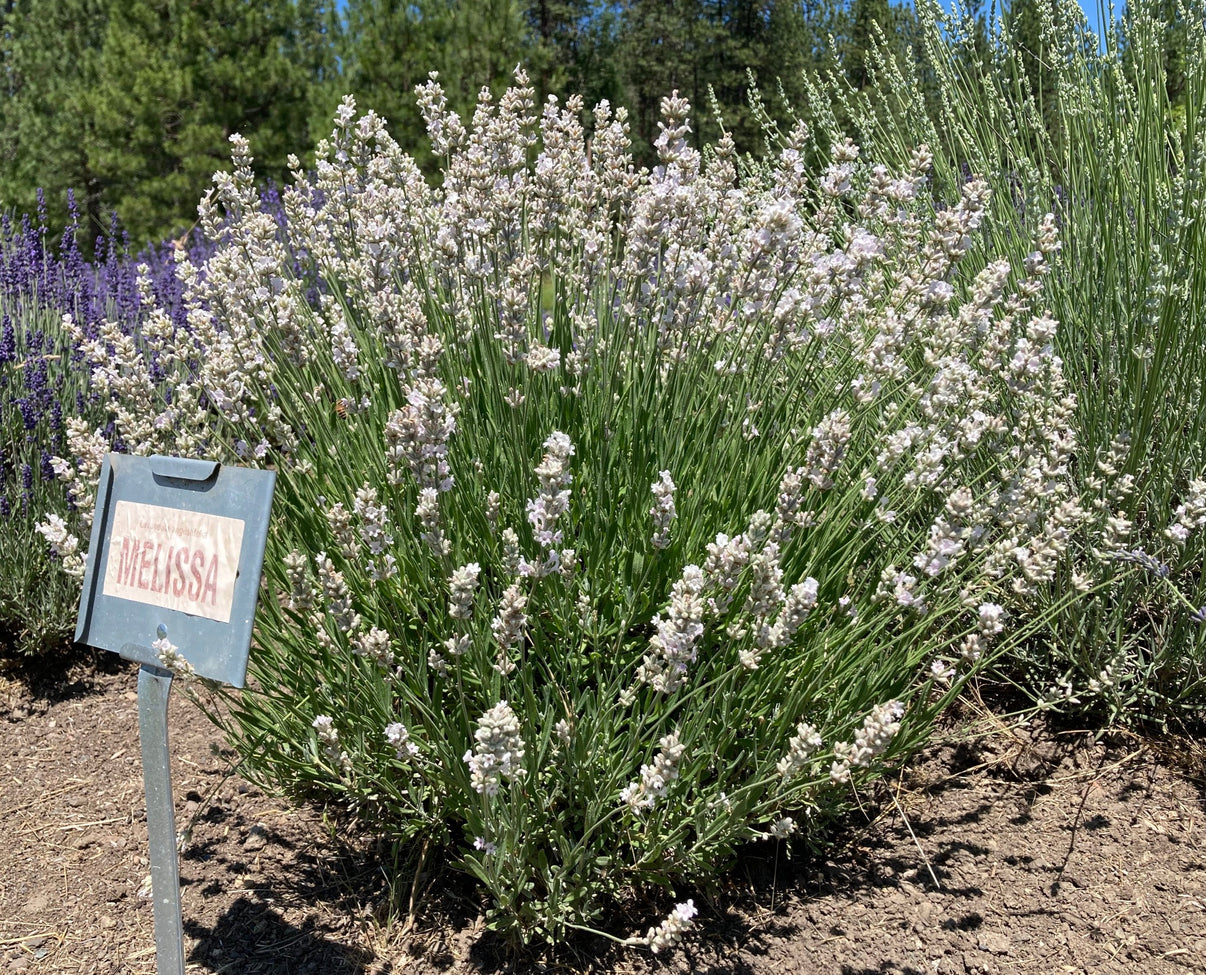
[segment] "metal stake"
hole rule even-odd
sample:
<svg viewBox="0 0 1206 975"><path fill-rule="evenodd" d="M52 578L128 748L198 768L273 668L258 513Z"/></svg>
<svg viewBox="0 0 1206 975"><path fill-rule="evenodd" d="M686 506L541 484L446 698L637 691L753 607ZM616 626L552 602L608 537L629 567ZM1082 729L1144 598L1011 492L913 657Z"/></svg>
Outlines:
<svg viewBox="0 0 1206 975"><path fill-rule="evenodd" d="M167 731L168 700L172 681L172 672L144 663L139 672L138 689L140 739L147 813L157 967L158 975L184 975L185 971L177 848Z"/></svg>

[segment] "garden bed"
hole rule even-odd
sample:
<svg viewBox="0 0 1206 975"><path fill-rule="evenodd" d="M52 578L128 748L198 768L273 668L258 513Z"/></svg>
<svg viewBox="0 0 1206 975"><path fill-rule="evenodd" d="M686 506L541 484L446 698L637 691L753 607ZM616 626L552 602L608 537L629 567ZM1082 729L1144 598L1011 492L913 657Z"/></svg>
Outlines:
<svg viewBox="0 0 1206 975"><path fill-rule="evenodd" d="M587 938L562 947L557 955L507 964L499 943L483 930L481 895L433 859L417 888L423 895L409 927L405 903L388 926L383 872L366 839L350 848L333 839L319 814L267 797L232 774L216 730L182 694L173 694L171 725L178 827L194 823L181 868L189 972L257 974L536 971L843 972L1206 972L1206 785L1190 745L1178 746L1177 770L1167 761L1170 745L1117 734L1095 743L1091 734L1037 719L1024 728L984 735L992 722L968 712L898 777L888 779L827 850L788 858L770 842L748 847L716 897L689 891L700 911L695 935L666 960ZM149 872L137 731L136 669L111 656L72 655L26 665L0 676L0 760L4 779L0 815L0 966L5 972L152 973L155 967L151 902L139 893ZM658 907L637 904L629 927L636 931Z"/></svg>

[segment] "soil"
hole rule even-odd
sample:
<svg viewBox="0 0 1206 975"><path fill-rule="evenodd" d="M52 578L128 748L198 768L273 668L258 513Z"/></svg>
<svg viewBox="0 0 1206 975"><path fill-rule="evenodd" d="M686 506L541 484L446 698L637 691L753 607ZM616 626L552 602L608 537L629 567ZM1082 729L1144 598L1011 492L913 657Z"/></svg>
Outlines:
<svg viewBox="0 0 1206 975"><path fill-rule="evenodd" d="M1112 733L1101 737L1036 718L1013 730L974 707L878 792L823 852L795 852L768 842L750 847L716 894L697 893L697 936L667 958L587 937L550 955L509 959L486 930L472 889L434 863L419 878L415 912L390 907L383 850L326 823L318 810L290 808L235 776L218 732L183 694L173 692L170 719L177 828L192 827L180 864L188 972L249 975L516 972L819 973L1114 973L1206 972L1206 787L1202 746ZM156 971L138 732L135 667L109 654L66 653L37 664L8 662L0 685L0 972L148 975ZM669 905L645 904L612 928L641 930Z"/></svg>

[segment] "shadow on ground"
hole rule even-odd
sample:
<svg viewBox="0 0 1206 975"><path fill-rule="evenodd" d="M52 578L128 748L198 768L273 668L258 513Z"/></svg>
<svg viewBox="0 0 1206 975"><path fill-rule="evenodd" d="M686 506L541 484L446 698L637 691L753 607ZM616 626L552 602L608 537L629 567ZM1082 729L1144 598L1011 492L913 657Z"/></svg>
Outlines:
<svg viewBox="0 0 1206 975"><path fill-rule="evenodd" d="M197 943L187 958L190 964L202 965L210 972L249 975L359 975L368 970L374 956L366 950L345 945L339 931L323 931L312 916L300 924L291 923L266 900L250 894L239 897L210 927L191 922L185 924L185 933ZM390 967L377 967L373 971L384 975L394 969Z"/></svg>
<svg viewBox="0 0 1206 975"><path fill-rule="evenodd" d="M16 654L4 634L0 634L0 719L23 720L31 714L42 713L52 705L97 694L112 676L129 672L132 690L136 687L137 664L126 661L114 653L72 643L66 639L42 653L34 655Z"/></svg>

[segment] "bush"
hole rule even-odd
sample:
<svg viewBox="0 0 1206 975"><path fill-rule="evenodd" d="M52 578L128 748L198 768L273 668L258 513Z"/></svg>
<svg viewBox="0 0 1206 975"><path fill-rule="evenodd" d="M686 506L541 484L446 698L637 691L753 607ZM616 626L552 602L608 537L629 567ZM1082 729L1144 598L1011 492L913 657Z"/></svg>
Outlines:
<svg viewBox="0 0 1206 975"><path fill-rule="evenodd" d="M70 225L56 247L46 241L45 213L16 222L6 217L0 224L0 629L14 648L30 654L62 642L72 631L79 595L79 586L53 569L52 555L71 555L69 551L52 552L34 526L49 514L82 528L72 495L56 482L54 458L73 451L82 433L96 431L105 449L122 446L109 422L109 406L92 393L81 349L62 328L64 313L71 315L88 341L96 338L101 320L112 320L115 332L128 338L137 328L146 305L158 303L174 310L181 288L160 250L139 255L148 268L141 295L138 274L115 230L96 244L97 259L88 261L77 248L78 215L69 197Z"/></svg>
<svg viewBox="0 0 1206 975"><path fill-rule="evenodd" d="M435 81L418 90L442 173L428 184L375 118L345 101L312 181L299 172L284 192L284 227L261 210L245 141L233 138L235 166L201 207L213 254L198 265L183 259L188 327L148 327L139 346L90 347L115 398L120 434L133 451L216 454L275 466L279 477L249 690L230 699L230 731L251 775L300 797L340 801L378 831L441 846L490 893L490 922L514 941L561 938L569 928L597 926L612 899L649 884L673 890L717 875L739 844L804 831L879 767L922 743L935 716L988 652L1026 634L1028 593L1054 579L1080 513L1068 490L1072 403L1051 344L1056 322L1036 310L1057 240L1051 219L1035 220L1036 240L992 262L968 260L989 203L987 186L972 179L952 206L935 212L926 193L929 153L919 148L902 172L866 164L847 142L815 173L802 165L803 132L766 173L740 180L728 139L701 155L688 147L688 105L669 97L653 172L633 169L623 113L600 105L588 140L577 99L536 116L523 74L496 105L484 96L469 127L447 112ZM689 901L637 942L665 948L692 923ZM72 470L84 481L96 473L86 456Z"/></svg>
<svg viewBox="0 0 1206 975"><path fill-rule="evenodd" d="M1206 142L1200 107L1206 103L1206 10L1199 1L1179 5L1171 22L1153 2L1130 3L1124 22L1113 24L1103 43L1086 28L1079 6L1059 1L1037 5L1044 18L1041 53L1001 29L984 44L971 21L952 22L933 4L918 5L924 25L916 64L903 64L882 52L874 88L856 94L833 79L817 80L815 105L839 104L850 131L819 115L812 120L834 141L853 134L885 161L900 166L920 140L934 147L934 191L939 200L955 196L969 169L982 174L994 191L984 244L992 252L1015 253L1027 244L1035 218L1053 209L1064 248L1061 262L1047 281L1045 300L1062 325L1054 341L1077 397L1075 420L1079 448L1072 470L1081 504L1092 515L1074 546L1074 584L1085 594L1051 616L1050 625L1010 656L1006 676L1044 702L1092 710L1107 721L1201 722L1206 701L1206 579L1202 572L1206 518L1206 402L1202 385L1206 370L1206 229L1202 221ZM1037 52L1047 79L1045 95L1030 88L1026 73ZM1038 604L1048 605L1067 594L1062 576Z"/></svg>

